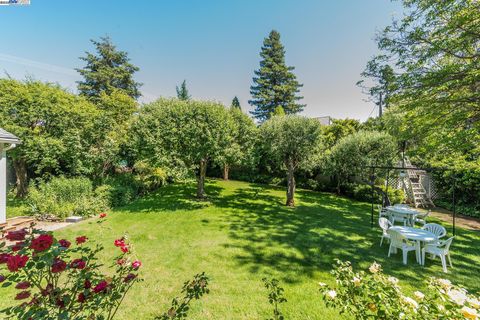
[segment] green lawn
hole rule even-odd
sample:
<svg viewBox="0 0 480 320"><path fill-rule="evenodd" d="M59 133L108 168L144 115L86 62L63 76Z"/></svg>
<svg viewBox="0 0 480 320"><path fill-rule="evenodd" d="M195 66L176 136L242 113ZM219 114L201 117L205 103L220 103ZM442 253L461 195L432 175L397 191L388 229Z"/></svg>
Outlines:
<svg viewBox="0 0 480 320"><path fill-rule="evenodd" d="M211 293L199 302L193 304L190 319L265 319L270 311L261 279L265 276L278 278L283 284L288 302L283 309L287 319L335 319L339 316L332 310L326 309L318 292L318 281L332 283L330 271L335 258L348 260L365 269L375 260L382 264L387 273L398 277L409 291L423 286L423 280L430 276L445 277L474 291L480 290L480 233L460 229L452 247L454 268L451 273L443 275L438 259L435 265L429 262L424 269L415 264L414 253L409 253L409 266L401 264L401 253L391 259L387 258L387 245L379 247L379 228L370 228L370 205L327 194L299 190L296 197L297 205L294 209L283 207L285 193L283 189L239 182L209 181L207 189L211 201L204 203L193 200L194 185L170 185L154 194L110 214L104 230L94 223L87 221L61 231L57 235L71 238L84 234L103 243L107 249L103 254L105 258L114 256L117 251L113 246L113 240L127 232L134 243L136 252L143 263L142 274L145 280L130 292L119 315L119 319L148 319L155 313L166 310L171 298L178 293L183 281L204 270L211 278ZM12 296L9 289L0 294L0 304L7 304L5 295Z"/></svg>

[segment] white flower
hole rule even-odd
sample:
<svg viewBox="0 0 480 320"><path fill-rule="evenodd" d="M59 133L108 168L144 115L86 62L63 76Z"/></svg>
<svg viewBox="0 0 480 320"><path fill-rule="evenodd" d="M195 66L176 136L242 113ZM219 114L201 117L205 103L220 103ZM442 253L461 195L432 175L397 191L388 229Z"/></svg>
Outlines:
<svg viewBox="0 0 480 320"><path fill-rule="evenodd" d="M320 282L317 284L321 287L323 287L327 286L327 284L322 282Z"/></svg>
<svg viewBox="0 0 480 320"><path fill-rule="evenodd" d="M354 277L352 281L356 287L360 286L361 280L360 278L356 277Z"/></svg>
<svg viewBox="0 0 480 320"><path fill-rule="evenodd" d="M408 304L415 309L418 307L418 303L413 299L409 297L403 296L403 301L407 304Z"/></svg>
<svg viewBox="0 0 480 320"><path fill-rule="evenodd" d="M480 300L479 300L475 298L468 298L467 300L470 305L474 308L476 309L480 309Z"/></svg>
<svg viewBox="0 0 480 320"><path fill-rule="evenodd" d="M399 281L398 279L392 276L390 276L387 278L388 282L389 282L394 285L396 285Z"/></svg>
<svg viewBox="0 0 480 320"><path fill-rule="evenodd" d="M414 295L417 299L418 300L423 300L425 296L422 292L418 291L416 291L415 290Z"/></svg>
<svg viewBox="0 0 480 320"><path fill-rule="evenodd" d="M438 310L442 312L445 311L445 306L443 305L438 305Z"/></svg>
<svg viewBox="0 0 480 320"><path fill-rule="evenodd" d="M467 299L467 297L465 291L461 290L454 289L447 292L448 297L454 302L459 305L464 305L464 304Z"/></svg>
<svg viewBox="0 0 480 320"><path fill-rule="evenodd" d="M446 279L437 279L437 282L445 289L449 289L451 286L452 285L450 281Z"/></svg>
<svg viewBox="0 0 480 320"><path fill-rule="evenodd" d="M479 315L476 310L465 306L459 311L461 311L463 315L466 319L470 319L477 320Z"/></svg>
<svg viewBox="0 0 480 320"><path fill-rule="evenodd" d="M332 300L334 300L336 298L337 294L335 290L329 290L326 295L328 295L326 296Z"/></svg>
<svg viewBox="0 0 480 320"><path fill-rule="evenodd" d="M399 319L403 319L405 317L405 313L401 312L399 315Z"/></svg>
<svg viewBox="0 0 480 320"><path fill-rule="evenodd" d="M372 273L377 273L377 272L381 271L381 265L377 264L379 263L374 262L369 268L369 271Z"/></svg>

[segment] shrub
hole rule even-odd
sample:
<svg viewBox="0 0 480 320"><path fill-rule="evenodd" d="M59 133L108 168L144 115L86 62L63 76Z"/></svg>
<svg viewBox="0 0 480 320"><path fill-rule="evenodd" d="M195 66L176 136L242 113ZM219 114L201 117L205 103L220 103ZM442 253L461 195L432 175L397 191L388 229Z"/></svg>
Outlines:
<svg viewBox="0 0 480 320"><path fill-rule="evenodd" d="M357 200L361 201L370 202L372 201L372 187L368 185L364 184L360 184L358 185L352 185L352 192L350 196ZM402 189L396 189L389 187L387 193L389 199L391 203L404 203L405 195ZM382 203L382 194L376 190L374 192L374 202L378 203ZM385 192L387 187L383 186L376 186L376 188L380 188Z"/></svg>
<svg viewBox="0 0 480 320"><path fill-rule="evenodd" d="M135 177L141 186L142 193L145 193L153 191L166 184L167 178L167 174L166 170L162 168L149 165L146 161L140 161L134 164L134 170L136 174Z"/></svg>
<svg viewBox="0 0 480 320"><path fill-rule="evenodd" d="M135 259L130 245L124 237L115 241L115 246L119 247L119 255L113 259L112 269L115 270L108 276L100 271L106 269L97 261L97 256L103 249L101 245L89 246L89 239L84 236L77 237L74 244L65 239L57 239L50 233L45 233L34 229L30 232L23 230L7 233L7 239L17 241L15 245L3 251L0 255L0 263L7 266L2 268L8 273L0 276L2 287L8 287L14 285L17 290L15 298L20 304L1 310L7 317L24 320L31 319L113 319L124 297L135 283L139 282L138 271L142 263ZM103 213L99 222L106 218Z"/></svg>
<svg viewBox="0 0 480 320"><path fill-rule="evenodd" d="M108 200L102 192L95 192L93 188L92 183L88 178L76 178L56 177L47 182L43 181L36 186L32 186L27 201L33 214L43 217L47 217L52 215L56 217L61 218L71 215L91 216L97 213L108 209Z"/></svg>
<svg viewBox="0 0 480 320"><path fill-rule="evenodd" d="M116 207L123 206L131 202L137 198L141 194L142 188L139 182L132 173L122 173L107 178L103 181L103 185L98 187L108 200L111 207Z"/></svg>
<svg viewBox="0 0 480 320"><path fill-rule="evenodd" d="M368 271L354 272L350 263L338 261L332 273L336 279L337 288L332 288L320 282L320 289L327 306L336 308L342 313L350 314L356 319L403 319L407 320L412 319L443 319L447 320L460 319L478 319L480 304L479 298L468 294L466 290L451 284L449 280L432 278L429 279L427 289L423 292L418 291L414 292L414 298L409 297L404 294L398 284L398 279L383 274L380 264L374 263L370 266Z"/></svg>

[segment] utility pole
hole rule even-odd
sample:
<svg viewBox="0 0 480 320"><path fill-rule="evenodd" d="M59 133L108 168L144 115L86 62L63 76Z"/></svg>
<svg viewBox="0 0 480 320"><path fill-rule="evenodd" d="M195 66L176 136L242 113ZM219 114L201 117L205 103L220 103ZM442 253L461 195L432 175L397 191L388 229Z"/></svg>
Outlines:
<svg viewBox="0 0 480 320"><path fill-rule="evenodd" d="M379 112L378 117L380 118L382 117L382 113L383 99L382 92L380 92L379 95L379 102L378 104L379 108Z"/></svg>

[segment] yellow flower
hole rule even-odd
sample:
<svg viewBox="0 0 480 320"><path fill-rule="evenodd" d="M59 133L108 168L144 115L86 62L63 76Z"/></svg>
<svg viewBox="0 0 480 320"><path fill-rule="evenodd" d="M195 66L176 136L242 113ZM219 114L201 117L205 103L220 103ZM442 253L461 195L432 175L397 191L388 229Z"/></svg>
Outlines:
<svg viewBox="0 0 480 320"><path fill-rule="evenodd" d="M352 281L356 287L360 286L361 280L360 278L356 277L354 277Z"/></svg>
<svg viewBox="0 0 480 320"><path fill-rule="evenodd" d="M367 305L369 310L373 312L376 312L378 309L374 303L370 303Z"/></svg>
<svg viewBox="0 0 480 320"><path fill-rule="evenodd" d="M381 265L377 264L379 263L374 262L369 268L369 271L372 273L377 273L377 272L381 271Z"/></svg>
<svg viewBox="0 0 480 320"><path fill-rule="evenodd" d="M416 291L415 290L414 295L417 299L418 300L423 300L425 296L422 292L418 291Z"/></svg>
<svg viewBox="0 0 480 320"><path fill-rule="evenodd" d="M466 319L470 319L477 320L479 315L478 314L476 310L465 306L459 311L461 311L463 315Z"/></svg>

